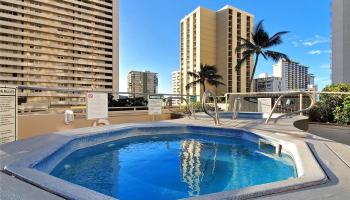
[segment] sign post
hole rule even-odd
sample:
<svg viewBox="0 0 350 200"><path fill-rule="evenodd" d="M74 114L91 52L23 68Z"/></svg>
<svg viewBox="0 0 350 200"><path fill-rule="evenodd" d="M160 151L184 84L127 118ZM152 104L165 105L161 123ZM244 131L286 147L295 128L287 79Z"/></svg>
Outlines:
<svg viewBox="0 0 350 200"><path fill-rule="evenodd" d="M0 144L2 144L10 142L17 140L17 89L13 87L0 87Z"/></svg>
<svg viewBox="0 0 350 200"><path fill-rule="evenodd" d="M108 94L106 93L96 93L92 92L86 94L86 99L87 109L86 116L87 120L91 120L106 119L108 118Z"/></svg>
<svg viewBox="0 0 350 200"><path fill-rule="evenodd" d="M162 114L161 107L162 109L162 95L149 95L148 98L148 114L153 116L153 122L155 119L155 115L159 115Z"/></svg>
<svg viewBox="0 0 350 200"><path fill-rule="evenodd" d="M258 98L258 112L266 113L270 113L271 111L272 102L271 98Z"/></svg>

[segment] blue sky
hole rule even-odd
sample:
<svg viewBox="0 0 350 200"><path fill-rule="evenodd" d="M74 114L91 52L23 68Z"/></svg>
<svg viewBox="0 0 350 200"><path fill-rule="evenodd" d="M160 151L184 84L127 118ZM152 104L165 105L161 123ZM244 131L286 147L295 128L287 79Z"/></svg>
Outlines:
<svg viewBox="0 0 350 200"><path fill-rule="evenodd" d="M294 60L302 64L310 67L309 72L315 74L316 78L316 82L321 90L325 85L330 83L331 46L330 42L331 28L331 0L120 0L120 91L127 91L127 73L131 70L148 70L159 73L159 92L164 93L171 93L171 72L175 70L179 69L179 24L181 19L197 7L202 6L214 10L218 10L226 5L231 5L245 11L252 13L255 17L255 22L264 19L265 27L271 35L279 31L290 31L290 33L284 37L284 43L274 49L287 54ZM260 60L257 69L256 75L263 72L268 72L271 76L273 62L269 61Z"/></svg>

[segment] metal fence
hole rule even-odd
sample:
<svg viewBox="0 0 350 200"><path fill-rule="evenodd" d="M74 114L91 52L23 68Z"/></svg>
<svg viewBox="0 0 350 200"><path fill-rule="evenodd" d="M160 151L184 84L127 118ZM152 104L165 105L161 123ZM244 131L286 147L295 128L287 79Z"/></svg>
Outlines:
<svg viewBox="0 0 350 200"><path fill-rule="evenodd" d="M34 87L23 87L18 87L18 109L21 114L46 113L63 113L65 109L70 109L76 112L84 112L86 107L86 92L95 92L108 93L109 97L109 111L139 111L148 109L148 102L147 100L149 93L110 92L105 90L77 89L46 88ZM225 96L216 96L219 110L230 112L258 112L269 113L274 106L280 96L285 95L275 107L275 113L289 113L298 111L306 108L310 105L311 101L308 94L312 96L317 103L321 96L329 95L336 96L350 96L350 92L327 92L305 91L288 91L284 92L263 92L241 93L226 93ZM156 94L161 96L165 99L163 108L176 112L184 106L188 102L199 101L201 97L192 95L170 94ZM215 103L212 95L206 100L208 104Z"/></svg>
<svg viewBox="0 0 350 200"><path fill-rule="evenodd" d="M78 89L43 88L39 87L18 87L18 110L20 114L50 113L63 113L67 108L77 113L86 111L86 93L90 92L107 93L109 105L108 107L109 111L133 111L148 110L148 97L152 93L140 93L118 92L112 92L104 90ZM187 102L193 101L193 98L200 100L199 96L192 95L170 94L160 93L155 95L161 95L164 100L163 108L182 108L187 100ZM170 104L169 99L171 99Z"/></svg>

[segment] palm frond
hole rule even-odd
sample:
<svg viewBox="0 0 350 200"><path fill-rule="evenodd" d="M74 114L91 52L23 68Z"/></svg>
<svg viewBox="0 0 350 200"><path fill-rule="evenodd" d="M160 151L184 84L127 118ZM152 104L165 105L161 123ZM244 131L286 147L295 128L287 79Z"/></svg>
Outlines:
<svg viewBox="0 0 350 200"><path fill-rule="evenodd" d="M209 76L208 79L209 80L216 80L214 79L218 80L216 79L222 79L224 78L220 75L216 74L213 74Z"/></svg>
<svg viewBox="0 0 350 200"><path fill-rule="evenodd" d="M220 81L216 80L207 80L207 82L211 85L213 85L217 87L217 86L222 85L226 85Z"/></svg>
<svg viewBox="0 0 350 200"><path fill-rule="evenodd" d="M256 46L252 44L244 43L243 44L239 44L236 48L235 51L237 54L239 50L244 51L248 50L252 50L256 49Z"/></svg>
<svg viewBox="0 0 350 200"><path fill-rule="evenodd" d="M263 59L268 60L268 58L265 53L266 52L261 52L261 55L265 58Z"/></svg>
<svg viewBox="0 0 350 200"><path fill-rule="evenodd" d="M216 73L217 72L217 68L215 66L211 65L210 65L204 64L206 65L201 65L201 72L206 72L204 73L209 72L210 73L215 72Z"/></svg>
<svg viewBox="0 0 350 200"><path fill-rule="evenodd" d="M265 29L264 28L263 24L264 20L260 20L255 27L254 30L255 33L259 32L261 29Z"/></svg>
<svg viewBox="0 0 350 200"><path fill-rule="evenodd" d="M244 38L240 37L238 37L239 40L243 40L243 43L238 45L235 50L236 50L236 54L238 50L245 50L256 49L256 45L254 44L250 41Z"/></svg>
<svg viewBox="0 0 350 200"><path fill-rule="evenodd" d="M276 62L277 62L281 59L286 59L288 61L290 60L288 56L285 54L279 52L271 51L266 51L264 52L267 57L270 58Z"/></svg>
<svg viewBox="0 0 350 200"><path fill-rule="evenodd" d="M268 43L269 39L269 35L265 30L263 24L263 20L261 20L257 25L253 34L253 40L256 46L260 46L262 47L266 44Z"/></svg>
<svg viewBox="0 0 350 200"><path fill-rule="evenodd" d="M187 90L193 86L195 86L200 83L201 83L201 80L199 79L197 80L195 80L187 84L186 87Z"/></svg>
<svg viewBox="0 0 350 200"><path fill-rule="evenodd" d="M188 75L197 79L199 78L199 75L196 73L189 71L187 73Z"/></svg>
<svg viewBox="0 0 350 200"><path fill-rule="evenodd" d="M238 61L236 67L235 66L236 70L237 71L238 71L243 63L245 62L243 61L246 61L250 56L252 54L251 51L245 51L243 54L243 58Z"/></svg>
<svg viewBox="0 0 350 200"><path fill-rule="evenodd" d="M270 38L268 43L265 46L265 48L267 48L281 44L283 42L282 39L282 35L286 34L289 32L287 31L281 31L283 32L279 32L274 35Z"/></svg>

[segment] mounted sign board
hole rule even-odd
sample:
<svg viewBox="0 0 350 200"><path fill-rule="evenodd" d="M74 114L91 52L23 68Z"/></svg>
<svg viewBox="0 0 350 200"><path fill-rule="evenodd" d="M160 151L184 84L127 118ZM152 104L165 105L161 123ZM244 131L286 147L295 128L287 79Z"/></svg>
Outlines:
<svg viewBox="0 0 350 200"><path fill-rule="evenodd" d="M108 118L108 94L106 93L96 93L90 92L92 93L87 93L86 96L87 112L86 110L87 116L87 120L106 119Z"/></svg>
<svg viewBox="0 0 350 200"><path fill-rule="evenodd" d="M270 113L271 111L272 102L271 98L258 98L258 112L266 113Z"/></svg>
<svg viewBox="0 0 350 200"><path fill-rule="evenodd" d="M160 95L149 95L148 98L148 114L151 115L158 115L162 114L161 110L162 106L162 96Z"/></svg>
<svg viewBox="0 0 350 200"><path fill-rule="evenodd" d="M193 103L197 102L197 96L190 96L190 102Z"/></svg>
<svg viewBox="0 0 350 200"><path fill-rule="evenodd" d="M17 90L16 88L8 87L0 87L0 144L2 144L15 141L17 138Z"/></svg>

